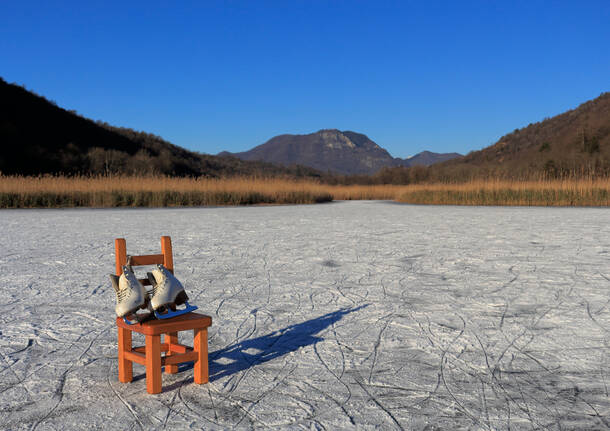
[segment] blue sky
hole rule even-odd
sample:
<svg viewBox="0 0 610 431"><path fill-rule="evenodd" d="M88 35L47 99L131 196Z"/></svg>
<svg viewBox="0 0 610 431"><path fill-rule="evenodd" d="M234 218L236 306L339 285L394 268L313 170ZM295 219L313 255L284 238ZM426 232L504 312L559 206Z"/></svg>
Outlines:
<svg viewBox="0 0 610 431"><path fill-rule="evenodd" d="M114 2L110 1L0 2L0 75L87 117L153 133L188 149L214 154L223 150L244 151L282 133L309 133L326 127L363 132L395 156L405 157L423 150L464 153L485 147L512 130L563 112L610 89L610 1L416 1L294 1Z"/></svg>

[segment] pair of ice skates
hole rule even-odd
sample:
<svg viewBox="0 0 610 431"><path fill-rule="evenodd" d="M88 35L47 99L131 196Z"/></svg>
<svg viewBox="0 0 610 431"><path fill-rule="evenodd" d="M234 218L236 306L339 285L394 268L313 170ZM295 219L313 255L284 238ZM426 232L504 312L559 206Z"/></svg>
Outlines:
<svg viewBox="0 0 610 431"><path fill-rule="evenodd" d="M112 274L110 276L112 284L116 294L117 304L115 310L118 317L123 318L126 323L133 324L137 322L141 323L155 317L159 319L166 319L178 316L196 310L197 306L191 306L188 302L188 297L180 281L166 268L159 263L152 272L148 272L147 276L153 288L149 293L138 279L129 265L122 267L123 272L120 277ZM136 313L141 309L148 309L148 313ZM176 309L176 305L185 305L185 309Z"/></svg>

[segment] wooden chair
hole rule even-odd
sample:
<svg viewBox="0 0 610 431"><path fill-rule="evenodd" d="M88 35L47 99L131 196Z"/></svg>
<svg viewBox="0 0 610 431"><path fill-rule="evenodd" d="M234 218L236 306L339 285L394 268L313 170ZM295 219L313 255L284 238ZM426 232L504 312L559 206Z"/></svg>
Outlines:
<svg viewBox="0 0 610 431"><path fill-rule="evenodd" d="M165 367L165 372L169 374L177 373L179 363L194 361L194 382L198 384L207 383L209 379L207 329L212 323L211 317L206 315L192 312L174 318L163 320L153 320L138 324L129 325L121 318L117 317L116 322L118 330L118 354L119 382L131 382L133 378L133 362L146 366L146 374L147 392L153 394L162 392L161 367ZM161 254L149 255L130 256L129 264L134 266L162 264L173 273L174 271L171 240L170 236L162 236L161 241ZM116 275L122 275L122 266L127 264L126 240L118 237L115 241L116 267ZM190 347L178 343L178 332L186 330L194 330L194 347ZM145 335L145 346L132 347L132 332L137 332ZM145 285L151 284L146 277L139 281ZM161 344L161 335L165 337Z"/></svg>

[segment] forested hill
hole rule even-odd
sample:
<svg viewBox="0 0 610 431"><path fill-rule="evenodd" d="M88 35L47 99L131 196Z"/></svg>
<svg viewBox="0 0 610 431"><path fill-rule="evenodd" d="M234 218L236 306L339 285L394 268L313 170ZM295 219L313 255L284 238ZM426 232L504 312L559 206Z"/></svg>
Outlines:
<svg viewBox="0 0 610 431"><path fill-rule="evenodd" d="M459 176L458 172L469 172L476 175L483 175L527 177L543 174L549 177L582 176L607 176L610 172L610 93L607 92L592 100L586 102L574 109L515 130L499 139L496 143L479 151L475 151L458 160L453 160L434 166L436 170L446 176Z"/></svg>
<svg viewBox="0 0 610 431"><path fill-rule="evenodd" d="M0 173L5 174L35 175L43 173L88 174L124 173L131 174L203 175L213 177L243 175L257 175L320 176L316 170L299 166L287 167L276 166L269 163L244 161L236 158L199 154L174 145L154 135L125 128L114 127L102 122L95 122L58 106L54 103L17 85L7 83L0 77L0 141L2 148L0 155Z"/></svg>
<svg viewBox="0 0 610 431"><path fill-rule="evenodd" d="M404 184L416 182L460 182L472 179L503 179L528 180L566 178L601 178L610 176L610 93L602 93L599 97L584 103L572 110L513 131L499 139L496 143L481 150L471 152L465 156L429 166L403 167L385 168L375 176L377 181L388 183Z"/></svg>

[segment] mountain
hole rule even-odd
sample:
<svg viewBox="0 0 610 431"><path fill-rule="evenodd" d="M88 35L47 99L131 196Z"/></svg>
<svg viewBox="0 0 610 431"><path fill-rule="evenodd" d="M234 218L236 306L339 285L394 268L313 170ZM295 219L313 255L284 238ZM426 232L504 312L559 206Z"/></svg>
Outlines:
<svg viewBox="0 0 610 431"><path fill-rule="evenodd" d="M515 130L499 139L496 143L481 150L472 152L462 158L448 161L429 168L432 179L439 179L490 176L512 178L563 177L610 176L610 93L606 92L595 99L586 102L574 109Z"/></svg>
<svg viewBox="0 0 610 431"><path fill-rule="evenodd" d="M245 152L235 153L220 152L221 156L230 154L243 160L256 160L270 162L283 165L291 165L296 163L322 171L329 171L342 174L372 174L385 167L394 166L411 166L419 164L426 165L460 156L456 153L448 154L439 154L428 152L421 153L408 159L395 158L365 135L349 131L340 131L336 129L324 129L314 133L303 135L296 135L286 134L273 137L265 143Z"/></svg>
<svg viewBox="0 0 610 431"><path fill-rule="evenodd" d="M0 77L0 141L2 148L0 155L0 174L34 175L48 173L83 174L105 174L112 173L135 174L156 174L197 176L202 175L214 177L239 175L248 176L254 175L265 176L275 175L320 177L320 172L300 166L282 167L268 163L243 161L233 157L222 157L195 153L174 145L155 135L126 128L115 127L103 122L95 122L76 113L59 107L54 103L20 86L7 83Z"/></svg>
<svg viewBox="0 0 610 431"><path fill-rule="evenodd" d="M436 153L428 151L424 151L406 159L396 159L401 160L405 163L398 163L402 166L429 166L438 163L457 158L462 157L462 155L458 153Z"/></svg>

